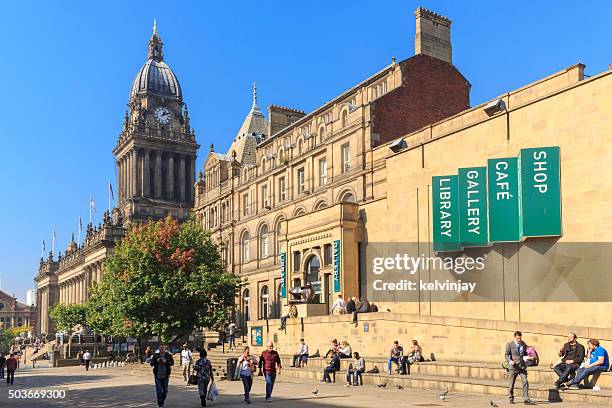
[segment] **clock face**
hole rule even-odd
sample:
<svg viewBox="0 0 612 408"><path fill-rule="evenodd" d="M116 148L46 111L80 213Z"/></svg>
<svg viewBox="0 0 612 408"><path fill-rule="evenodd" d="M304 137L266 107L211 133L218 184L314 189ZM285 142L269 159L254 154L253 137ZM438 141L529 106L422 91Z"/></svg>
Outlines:
<svg viewBox="0 0 612 408"><path fill-rule="evenodd" d="M169 123L171 117L171 113L170 112L167 108L162 106L157 108L154 115L157 122L164 125Z"/></svg>

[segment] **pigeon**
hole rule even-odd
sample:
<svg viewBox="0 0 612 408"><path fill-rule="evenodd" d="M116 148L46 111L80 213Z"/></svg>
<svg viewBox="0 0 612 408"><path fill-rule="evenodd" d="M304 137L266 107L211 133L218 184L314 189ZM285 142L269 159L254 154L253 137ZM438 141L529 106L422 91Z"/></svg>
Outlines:
<svg viewBox="0 0 612 408"><path fill-rule="evenodd" d="M377 387L382 388L386 388L387 384L388 383L380 383L382 384L378 384Z"/></svg>
<svg viewBox="0 0 612 408"><path fill-rule="evenodd" d="M398 384L397 387L397 389L401 389L399 390L404 389L404 387Z"/></svg>
<svg viewBox="0 0 612 408"><path fill-rule="evenodd" d="M490 402L491 407L496 408L500 407L497 405L499 404L496 404L492 399Z"/></svg>
<svg viewBox="0 0 612 408"><path fill-rule="evenodd" d="M387 312L391 312L391 311L388 307L386 310Z"/></svg>
<svg viewBox="0 0 612 408"><path fill-rule="evenodd" d="M446 396L448 395L449 391L448 385L444 390L441 391L439 395L439 399L442 401L446 401Z"/></svg>
<svg viewBox="0 0 612 408"><path fill-rule="evenodd" d="M311 393L314 395L318 395L319 391L317 388L316 390Z"/></svg>

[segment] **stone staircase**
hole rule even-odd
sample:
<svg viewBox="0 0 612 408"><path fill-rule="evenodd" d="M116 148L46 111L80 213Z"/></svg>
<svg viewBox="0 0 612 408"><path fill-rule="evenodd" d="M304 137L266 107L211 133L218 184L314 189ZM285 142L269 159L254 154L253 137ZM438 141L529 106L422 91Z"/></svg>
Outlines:
<svg viewBox="0 0 612 408"><path fill-rule="evenodd" d="M375 374L363 374L363 385L375 385L386 383L388 388L398 386L421 389L440 390L447 387L453 392L502 396L507 396L507 372L500 365L481 363L472 363L441 361L420 363L412 365L409 375L387 374L387 359L378 358L370 359L366 358L366 371L376 366L381 373ZM612 372L602 373L597 383L601 390L584 389L580 390L556 390L553 385L558 376L548 367L533 367L528 370L531 398L554 402L563 401L595 404L612 407ZM292 357L282 356L284 370L282 376L302 380L321 381L324 369L328 361L321 358L310 358L306 367L291 369ZM341 363L341 371L336 374L336 384L344 384L349 359L343 359ZM515 395L518 402L521 397L521 383L519 378L515 387Z"/></svg>

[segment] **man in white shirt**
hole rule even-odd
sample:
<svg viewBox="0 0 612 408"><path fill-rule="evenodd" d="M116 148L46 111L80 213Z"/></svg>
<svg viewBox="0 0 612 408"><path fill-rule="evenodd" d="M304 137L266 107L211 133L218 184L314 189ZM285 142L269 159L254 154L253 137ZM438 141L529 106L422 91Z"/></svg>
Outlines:
<svg viewBox="0 0 612 408"><path fill-rule="evenodd" d="M191 350L189 348L187 343L185 343L181 352L181 362L183 379L187 382L189 378L191 372L192 354Z"/></svg>
<svg viewBox="0 0 612 408"><path fill-rule="evenodd" d="M308 354L308 347L304 340L305 339L300 339L299 348L298 352L293 356L293 362L292 367L301 367L301 364L307 362Z"/></svg>
<svg viewBox="0 0 612 408"><path fill-rule="evenodd" d="M91 353L87 350L86 350L82 357L87 372L89 369L90 363L92 358Z"/></svg>
<svg viewBox="0 0 612 408"><path fill-rule="evenodd" d="M346 303L342 297L342 294L339 294L337 299L332 306L331 310L331 314L345 314L346 312Z"/></svg>
<svg viewBox="0 0 612 408"><path fill-rule="evenodd" d="M237 327L236 323L232 321L228 326L229 338L229 349L236 348L235 339L237 332Z"/></svg>

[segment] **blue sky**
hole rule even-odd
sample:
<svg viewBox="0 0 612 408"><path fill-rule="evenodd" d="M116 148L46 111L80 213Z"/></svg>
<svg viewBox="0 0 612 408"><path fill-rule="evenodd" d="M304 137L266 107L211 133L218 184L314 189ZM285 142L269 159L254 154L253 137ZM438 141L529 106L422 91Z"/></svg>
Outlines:
<svg viewBox="0 0 612 408"><path fill-rule="evenodd" d="M43 237L49 250L53 226L57 232L56 249L65 249L81 215L87 222L89 194L93 195L99 209L96 222L107 205L106 183L115 173L112 152L121 127L132 79L145 61L153 20L156 16L167 62L179 78L201 149L198 160L198 170L211 142L218 151L226 151L250 106L252 81L257 80L260 105L278 104L310 111L390 63L392 55L401 60L414 55L414 9L420 5L452 18L453 62L472 83L471 101L474 105L579 62L586 63L589 76L605 70L612 61L609 42L612 30L603 17L611 15L612 3L605 1L506 2L466 1L297 1L174 2L149 0L145 1L65 2L4 2L0 18L0 75L4 97L0 105L1 171L3 182L0 204L0 275L2 289L24 300L26 289L33 288Z"/></svg>

